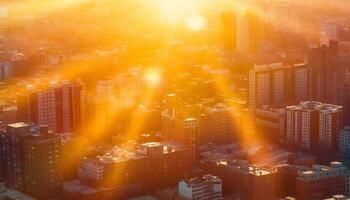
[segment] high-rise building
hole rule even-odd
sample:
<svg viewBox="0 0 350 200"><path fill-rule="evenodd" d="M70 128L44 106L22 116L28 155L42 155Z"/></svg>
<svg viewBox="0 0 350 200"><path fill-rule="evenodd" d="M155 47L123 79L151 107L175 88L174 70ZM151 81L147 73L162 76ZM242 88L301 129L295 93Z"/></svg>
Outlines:
<svg viewBox="0 0 350 200"><path fill-rule="evenodd" d="M237 51L245 53L255 53L259 50L260 44L261 43L264 36L263 25L262 27L261 19L257 15L252 12L246 11L244 11L237 14Z"/></svg>
<svg viewBox="0 0 350 200"><path fill-rule="evenodd" d="M167 138L171 140L174 140L185 145L188 149L190 153L190 156L193 162L196 159L198 146L198 132L199 120L196 118L185 118L178 116L174 116L167 110L161 112L161 120L162 132L166 137Z"/></svg>
<svg viewBox="0 0 350 200"><path fill-rule="evenodd" d="M198 143L201 144L215 143L216 144L223 144L232 143L234 139L236 125L235 120L235 115L233 107L222 104L217 104L216 106L209 108L203 113L199 119Z"/></svg>
<svg viewBox="0 0 350 200"><path fill-rule="evenodd" d="M294 101L303 101L309 99L309 91L308 87L309 83L309 70L305 64L298 64L290 66L286 66L281 63L271 63L269 64L255 65L254 69L250 70L249 75L249 91L248 103L251 110L254 110L255 108L259 108L264 105L282 105L289 102Z"/></svg>
<svg viewBox="0 0 350 200"><path fill-rule="evenodd" d="M141 95L143 91L144 83L142 78L139 78L142 76L141 72L139 68L132 68L134 69L130 69L128 73L122 74L117 77L116 89L117 93L117 98L119 106L123 108L127 108L133 106L138 102Z"/></svg>
<svg viewBox="0 0 350 200"><path fill-rule="evenodd" d="M310 86L311 99L317 101L335 104L337 103L337 88L342 85L344 85L346 81L346 77L348 70L349 63L349 58L345 56L338 56L338 43L334 41L330 41L329 46L324 45L320 47L311 49L309 52L308 62L308 66L310 71L310 81L309 88Z"/></svg>
<svg viewBox="0 0 350 200"><path fill-rule="evenodd" d="M70 83L69 81L63 81L62 83L50 82L49 86L45 88L39 89L31 85L27 85L27 91L18 95L17 102L19 119L28 122L33 122L42 125L48 125L50 130L60 133L77 131L80 127L83 119L84 101L84 87L83 83L79 82Z"/></svg>
<svg viewBox="0 0 350 200"><path fill-rule="evenodd" d="M1 166L2 172L5 183L11 187L15 188L21 191L25 191L25 185L26 187L25 178L25 168L24 163L25 159L24 154L24 147L25 139L30 133L30 127L27 123L18 123L8 124L6 131L1 136Z"/></svg>
<svg viewBox="0 0 350 200"><path fill-rule="evenodd" d="M342 155L346 157L350 157L350 126L348 125L346 126L340 130L339 135L339 142L338 140L339 147L339 151Z"/></svg>
<svg viewBox="0 0 350 200"><path fill-rule="evenodd" d="M249 96L248 103L251 110L258 108L264 105L278 104L286 102L288 99L288 93L290 90L286 89L289 87L288 82L288 68L281 63L270 63L272 64L255 65L254 69L249 72Z"/></svg>
<svg viewBox="0 0 350 200"><path fill-rule="evenodd" d="M60 157L61 138L49 131L47 127L40 127L40 133L31 134L27 137L24 142L24 163L20 163L24 166L25 180L25 191L30 194L37 198L42 200L49 199L53 197L58 197L60 192L61 184L61 171L59 167Z"/></svg>
<svg viewBox="0 0 350 200"><path fill-rule="evenodd" d="M338 86L337 91L337 105L341 105L343 108L343 120L344 124L349 124L350 122L350 104L347 102L350 102L350 86L349 84L346 84Z"/></svg>
<svg viewBox="0 0 350 200"><path fill-rule="evenodd" d="M292 90L293 94L292 95L292 99L298 102L303 101L305 101L309 99L309 93L310 95L309 88L309 77L310 75L309 70L306 64L302 63L304 64L299 64L293 65L291 72L292 78Z"/></svg>
<svg viewBox="0 0 350 200"><path fill-rule="evenodd" d="M1 168L5 183L9 186L29 194L41 200L57 197L60 190L60 171L59 167L60 151L60 137L49 131L47 126L41 126L40 128L23 123L19 123L9 124L6 131L0 136L1 152Z"/></svg>
<svg viewBox="0 0 350 200"><path fill-rule="evenodd" d="M116 109L116 104L115 85L113 81L114 80L103 80L98 82L96 86L95 107L95 117L94 121L96 124L96 128L100 128L100 130L95 131L102 132L100 131L105 132L110 131L110 129L116 116L115 117Z"/></svg>
<svg viewBox="0 0 350 200"><path fill-rule="evenodd" d="M180 181L178 185L179 195L181 199L186 200L204 200L208 199L213 200L221 200L222 198L222 183L221 179L215 176L211 175L206 175L202 177L198 177L188 180L184 180Z"/></svg>
<svg viewBox="0 0 350 200"><path fill-rule="evenodd" d="M315 165L312 170L303 171L298 174L296 181L296 199L301 200L320 199L324 199L329 197L335 194L344 194L348 195L349 191L349 178L350 176L349 171L342 163L336 162L332 162L329 166Z"/></svg>
<svg viewBox="0 0 350 200"><path fill-rule="evenodd" d="M237 46L237 19L236 12L233 10L227 10L221 14L221 24L222 38L224 49L227 51L231 51L236 50Z"/></svg>
<svg viewBox="0 0 350 200"><path fill-rule="evenodd" d="M286 143L290 145L296 146L302 149L307 150L316 150L318 147L323 149L330 150L336 150L338 141L338 132L342 126L343 123L342 118L342 107L337 105L325 104L318 102L314 102L303 102L299 105L286 107Z"/></svg>

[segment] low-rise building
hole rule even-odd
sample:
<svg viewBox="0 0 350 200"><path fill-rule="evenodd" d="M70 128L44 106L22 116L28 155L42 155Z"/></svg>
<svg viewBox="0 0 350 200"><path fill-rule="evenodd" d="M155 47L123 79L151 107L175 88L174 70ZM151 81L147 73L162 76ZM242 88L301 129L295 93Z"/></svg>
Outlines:
<svg viewBox="0 0 350 200"><path fill-rule="evenodd" d="M222 183L221 179L215 176L211 175L206 175L202 177L198 177L188 180L184 180L180 181L178 185L179 193L180 198L184 200L208 200L206 199L215 200L221 200L222 198Z"/></svg>

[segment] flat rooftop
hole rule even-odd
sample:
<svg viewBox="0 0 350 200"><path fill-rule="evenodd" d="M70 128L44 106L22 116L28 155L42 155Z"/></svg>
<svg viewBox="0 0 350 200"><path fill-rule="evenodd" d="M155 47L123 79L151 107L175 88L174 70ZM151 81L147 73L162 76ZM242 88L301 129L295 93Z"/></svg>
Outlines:
<svg viewBox="0 0 350 200"><path fill-rule="evenodd" d="M29 125L26 123L22 122L18 122L16 123L8 124L8 126L14 128L19 128L26 127Z"/></svg>

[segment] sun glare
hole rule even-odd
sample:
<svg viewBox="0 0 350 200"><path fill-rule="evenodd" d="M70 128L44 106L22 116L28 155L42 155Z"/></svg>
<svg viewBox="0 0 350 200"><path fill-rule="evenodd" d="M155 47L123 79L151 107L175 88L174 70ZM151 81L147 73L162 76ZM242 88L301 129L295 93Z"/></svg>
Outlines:
<svg viewBox="0 0 350 200"><path fill-rule="evenodd" d="M144 78L147 84L151 85L152 86L158 85L160 83L161 79L161 71L158 69L149 69L145 71Z"/></svg>
<svg viewBox="0 0 350 200"><path fill-rule="evenodd" d="M189 17L186 21L186 25L189 30L194 31L199 31L204 29L207 25L206 19L203 16L199 15L193 15Z"/></svg>
<svg viewBox="0 0 350 200"><path fill-rule="evenodd" d="M162 19L168 22L175 23L180 22L185 19L189 15L194 12L197 6L195 5L195 1L189 0L163 0L159 1L156 1L154 5L157 5L159 14Z"/></svg>

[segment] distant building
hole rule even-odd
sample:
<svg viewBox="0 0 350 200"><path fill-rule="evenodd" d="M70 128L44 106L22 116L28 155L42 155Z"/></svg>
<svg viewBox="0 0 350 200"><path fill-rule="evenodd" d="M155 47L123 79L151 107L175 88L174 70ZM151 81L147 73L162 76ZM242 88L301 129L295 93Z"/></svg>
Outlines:
<svg viewBox="0 0 350 200"><path fill-rule="evenodd" d="M195 160L197 155L198 141L198 132L199 120L196 118L184 118L182 117L169 112L170 111L166 110L161 112L161 120L162 132L166 137L167 138L171 140L174 140L185 145L188 149L190 153L190 157L193 161Z"/></svg>
<svg viewBox="0 0 350 200"><path fill-rule="evenodd" d="M310 101L312 102L303 102L299 105L286 107L286 143L297 147L306 150L315 150L319 148L327 150L337 150L338 144L338 133L343 124L342 115L342 107L340 106Z"/></svg>
<svg viewBox="0 0 350 200"><path fill-rule="evenodd" d="M339 39L339 29L340 29L339 25L330 23L321 23L320 26L320 31L321 38L320 36L321 45L328 45L329 41L334 40L334 41L338 41Z"/></svg>
<svg viewBox="0 0 350 200"><path fill-rule="evenodd" d="M71 83L68 81L64 81L61 83L51 82L47 88L38 89L31 85L27 86L27 91L23 93L19 93L17 97L17 103L19 119L28 122L33 122L42 125L48 125L50 130L60 133L77 131L80 127L83 119L84 101L84 84L78 81L78 82Z"/></svg>
<svg viewBox="0 0 350 200"><path fill-rule="evenodd" d="M236 11L232 10L228 10L224 12L223 12L220 17L221 22L222 38L224 49L227 51L232 51L236 50L237 46L237 16Z"/></svg>
<svg viewBox="0 0 350 200"><path fill-rule="evenodd" d="M299 172L296 182L296 199L301 200L319 199L323 199L335 194L349 194L349 178L350 176L349 171L342 163L336 162L332 162L330 166L315 165L312 170L305 171Z"/></svg>
<svg viewBox="0 0 350 200"><path fill-rule="evenodd" d="M194 178L189 180L184 180L180 181L178 185L179 193L180 198L184 200L208 200L206 199L215 200L222 200L222 182L219 178L212 175L204 175L206 176Z"/></svg>
<svg viewBox="0 0 350 200"><path fill-rule="evenodd" d="M337 95L337 88L345 84L348 68L350 61L349 57L343 56L338 55L338 43L335 41L330 41L328 46L324 45L320 47L310 49L308 59L308 67L310 71L310 85L311 99L317 101L329 103L334 104L338 104Z"/></svg>
<svg viewBox="0 0 350 200"><path fill-rule="evenodd" d="M343 85L338 86L337 91L337 105L339 105L343 106L343 121L344 125L349 125L350 123L350 103L349 105L350 99L350 86L348 83Z"/></svg>
<svg viewBox="0 0 350 200"><path fill-rule="evenodd" d="M237 51L245 53L257 53L260 47L261 43L265 36L264 24L262 20L259 16L254 13L250 11L245 11L237 14Z"/></svg>
<svg viewBox="0 0 350 200"><path fill-rule="evenodd" d="M350 126L348 125L344 127L344 128L340 130L339 137L339 152L343 155L347 157L350 157Z"/></svg>

